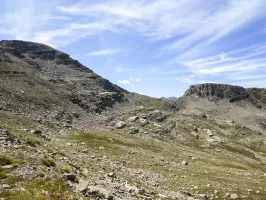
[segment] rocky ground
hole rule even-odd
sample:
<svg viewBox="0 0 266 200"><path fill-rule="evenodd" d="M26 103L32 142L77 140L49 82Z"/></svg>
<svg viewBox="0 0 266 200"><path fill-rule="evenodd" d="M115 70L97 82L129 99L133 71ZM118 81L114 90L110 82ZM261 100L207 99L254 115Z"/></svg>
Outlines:
<svg viewBox="0 0 266 200"><path fill-rule="evenodd" d="M108 129L84 131L71 128L66 128L55 125L46 126L39 122L22 118L11 114L1 113L1 161L5 155L10 161L1 165L1 195L3 199L17 199L25 195L24 199L181 199L264 199L266 194L265 187L266 182L265 165L265 152L263 144L251 140L249 136L264 138L263 133L256 133L229 120L217 120L205 115L185 115L181 113L173 118L172 111L167 112L152 108L143 107L137 107L133 116L115 121L111 121ZM168 125L175 118L175 124Z"/></svg>

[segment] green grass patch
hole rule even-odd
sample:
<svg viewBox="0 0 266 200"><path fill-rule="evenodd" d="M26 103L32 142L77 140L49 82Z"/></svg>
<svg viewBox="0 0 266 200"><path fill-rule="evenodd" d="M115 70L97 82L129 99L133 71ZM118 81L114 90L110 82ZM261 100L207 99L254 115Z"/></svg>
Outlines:
<svg viewBox="0 0 266 200"><path fill-rule="evenodd" d="M6 200L62 200L79 199L72 194L74 198L71 197L71 193L68 189L63 180L59 179L55 180L45 179L35 179L28 182L24 185L25 191L3 191L1 195Z"/></svg>
<svg viewBox="0 0 266 200"><path fill-rule="evenodd" d="M68 165L64 167L64 172L69 173L72 171L71 166Z"/></svg>
<svg viewBox="0 0 266 200"><path fill-rule="evenodd" d="M16 159L13 157L6 154L2 154L4 155L0 155L0 166L11 165L15 164L16 163Z"/></svg>
<svg viewBox="0 0 266 200"><path fill-rule="evenodd" d="M56 165L56 163L54 159L49 157L45 157L41 159L42 163L46 166L49 167L55 167Z"/></svg>

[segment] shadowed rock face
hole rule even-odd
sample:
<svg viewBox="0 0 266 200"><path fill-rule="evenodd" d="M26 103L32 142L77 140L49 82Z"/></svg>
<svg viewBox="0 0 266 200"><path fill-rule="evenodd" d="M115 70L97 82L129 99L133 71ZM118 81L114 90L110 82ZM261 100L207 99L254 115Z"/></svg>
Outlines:
<svg viewBox="0 0 266 200"><path fill-rule="evenodd" d="M231 102L232 102L249 99L250 98L250 94L247 92L245 88L238 86L229 85L223 84L217 84L207 83L205 84L193 85L185 92L184 96L190 96L194 95L200 97L212 97L220 99L227 99Z"/></svg>

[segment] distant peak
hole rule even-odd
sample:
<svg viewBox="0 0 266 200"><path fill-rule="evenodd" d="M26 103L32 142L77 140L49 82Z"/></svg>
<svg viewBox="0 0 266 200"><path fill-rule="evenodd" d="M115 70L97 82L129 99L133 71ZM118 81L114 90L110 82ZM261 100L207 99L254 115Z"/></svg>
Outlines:
<svg viewBox="0 0 266 200"><path fill-rule="evenodd" d="M243 100L251 98L250 97L250 95L244 87L224 84L209 83L205 83L203 84L193 85L185 92L184 96L189 96L208 97L214 97L220 99L227 99L231 102Z"/></svg>

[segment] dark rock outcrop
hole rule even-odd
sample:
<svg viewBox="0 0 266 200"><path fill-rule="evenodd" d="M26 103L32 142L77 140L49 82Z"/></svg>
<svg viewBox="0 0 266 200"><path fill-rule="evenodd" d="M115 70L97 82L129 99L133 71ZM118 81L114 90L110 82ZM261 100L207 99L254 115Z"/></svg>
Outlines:
<svg viewBox="0 0 266 200"><path fill-rule="evenodd" d="M193 85L186 91L184 96L190 96L194 95L200 97L212 97L218 99L227 99L230 101L228 102L232 102L249 99L250 97L250 95L245 88L238 86L228 85L224 84L220 84L204 83L206 84Z"/></svg>

